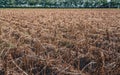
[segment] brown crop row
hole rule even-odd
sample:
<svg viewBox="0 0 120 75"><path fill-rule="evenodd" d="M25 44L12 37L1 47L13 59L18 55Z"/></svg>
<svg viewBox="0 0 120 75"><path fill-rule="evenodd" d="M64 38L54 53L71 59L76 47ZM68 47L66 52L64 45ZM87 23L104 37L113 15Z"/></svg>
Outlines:
<svg viewBox="0 0 120 75"><path fill-rule="evenodd" d="M120 10L110 9L104 10L106 9L50 9L0 9L0 75L120 75Z"/></svg>

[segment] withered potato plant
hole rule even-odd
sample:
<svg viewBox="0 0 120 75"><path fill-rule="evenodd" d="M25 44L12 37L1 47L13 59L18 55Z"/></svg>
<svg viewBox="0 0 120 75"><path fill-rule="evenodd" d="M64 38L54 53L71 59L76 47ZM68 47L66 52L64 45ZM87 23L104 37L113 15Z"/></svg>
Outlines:
<svg viewBox="0 0 120 75"><path fill-rule="evenodd" d="M0 9L0 75L120 75L120 10L110 9L104 10L106 9Z"/></svg>

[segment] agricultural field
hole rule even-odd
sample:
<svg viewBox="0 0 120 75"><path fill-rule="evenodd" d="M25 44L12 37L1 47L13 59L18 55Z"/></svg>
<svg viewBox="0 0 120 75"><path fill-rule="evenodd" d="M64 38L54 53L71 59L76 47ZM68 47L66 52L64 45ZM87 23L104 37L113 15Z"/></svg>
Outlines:
<svg viewBox="0 0 120 75"><path fill-rule="evenodd" d="M0 75L120 75L120 10L114 9L0 9Z"/></svg>

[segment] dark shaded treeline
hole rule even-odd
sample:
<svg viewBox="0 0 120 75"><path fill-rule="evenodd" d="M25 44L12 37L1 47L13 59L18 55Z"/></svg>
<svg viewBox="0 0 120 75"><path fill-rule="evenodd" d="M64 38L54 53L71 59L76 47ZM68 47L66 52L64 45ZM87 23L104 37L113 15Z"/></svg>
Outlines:
<svg viewBox="0 0 120 75"><path fill-rule="evenodd" d="M119 8L120 6L120 0L0 0L0 7L43 7L50 8L48 7L57 8Z"/></svg>

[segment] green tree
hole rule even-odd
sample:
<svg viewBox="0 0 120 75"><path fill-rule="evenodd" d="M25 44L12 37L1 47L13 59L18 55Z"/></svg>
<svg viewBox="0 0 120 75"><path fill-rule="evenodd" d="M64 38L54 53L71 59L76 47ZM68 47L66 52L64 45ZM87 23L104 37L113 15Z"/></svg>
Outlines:
<svg viewBox="0 0 120 75"><path fill-rule="evenodd" d="M27 4L28 2L28 0L15 0L15 4L18 5Z"/></svg>
<svg viewBox="0 0 120 75"><path fill-rule="evenodd" d="M37 4L37 0L28 0L29 5L36 5Z"/></svg>

